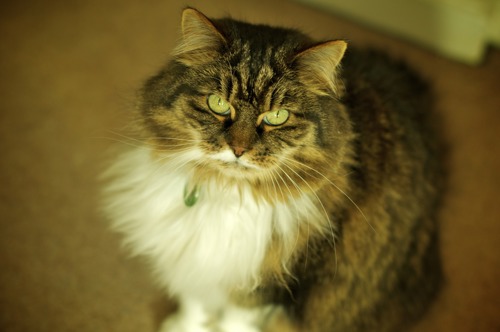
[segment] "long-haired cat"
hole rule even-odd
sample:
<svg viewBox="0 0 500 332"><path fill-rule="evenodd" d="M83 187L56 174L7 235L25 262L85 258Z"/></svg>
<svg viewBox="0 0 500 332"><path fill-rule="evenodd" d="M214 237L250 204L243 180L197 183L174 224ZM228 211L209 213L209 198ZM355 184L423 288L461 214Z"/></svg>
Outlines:
<svg viewBox="0 0 500 332"><path fill-rule="evenodd" d="M179 311L162 323L161 332L207 332L294 331L313 332L400 331L422 314L437 291L440 278L434 217L439 194L439 159L428 117L431 107L427 86L405 66L377 53L348 50L346 42L341 40L317 42L296 30L249 24L231 19L209 19L195 9L186 8L182 16L182 38L167 65L146 83L141 91L135 127L139 145L122 154L107 173L111 179L106 191L106 212L133 252L149 258L158 282L179 304Z"/></svg>

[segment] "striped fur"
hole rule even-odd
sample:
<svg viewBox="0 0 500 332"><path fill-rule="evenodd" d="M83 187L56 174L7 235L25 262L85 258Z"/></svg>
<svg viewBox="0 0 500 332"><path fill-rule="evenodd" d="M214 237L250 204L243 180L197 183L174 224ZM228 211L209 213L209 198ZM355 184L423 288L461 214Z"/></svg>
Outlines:
<svg viewBox="0 0 500 332"><path fill-rule="evenodd" d="M424 83L405 66L374 53L346 52L346 43L342 41L316 42L296 30L249 24L231 19L212 20L188 7L182 17L182 39L166 66L146 83L141 92L136 132L140 146L122 155L108 173L111 180L106 192L106 211L133 251L150 259L159 283L181 303L179 313L165 322L161 331L225 331L229 332L262 331L400 331L407 323L420 316L437 289L439 274L434 217L439 189L439 164L436 145L428 125L429 94ZM207 98L214 95L228 106L227 113L212 110ZM199 199L190 207L183 202L183 194L199 187ZM285 118L276 126L267 119L281 111Z"/></svg>

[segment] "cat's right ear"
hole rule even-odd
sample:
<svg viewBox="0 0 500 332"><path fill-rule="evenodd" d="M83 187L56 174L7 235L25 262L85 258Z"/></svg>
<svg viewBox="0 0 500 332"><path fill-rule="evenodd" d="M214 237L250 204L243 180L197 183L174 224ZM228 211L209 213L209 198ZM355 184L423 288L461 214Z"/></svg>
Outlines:
<svg viewBox="0 0 500 332"><path fill-rule="evenodd" d="M189 66L200 65L209 61L217 55L221 47L226 44L226 40L210 20L200 12L193 8L185 8L182 14L182 39L180 43L174 50L174 57L179 61Z"/></svg>
<svg viewBox="0 0 500 332"><path fill-rule="evenodd" d="M347 43L342 40L336 40L319 44L303 51L296 56L294 60L297 67L300 80L314 92L321 95L333 93L338 96L341 96L343 91L343 84L338 75L340 64L347 47Z"/></svg>

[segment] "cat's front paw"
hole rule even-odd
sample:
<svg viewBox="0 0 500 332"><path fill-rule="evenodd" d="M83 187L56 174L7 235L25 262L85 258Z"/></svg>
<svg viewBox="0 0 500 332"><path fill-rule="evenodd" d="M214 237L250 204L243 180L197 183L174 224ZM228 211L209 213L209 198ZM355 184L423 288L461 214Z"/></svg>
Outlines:
<svg viewBox="0 0 500 332"><path fill-rule="evenodd" d="M191 319L185 315L175 314L175 315L168 317L163 323L159 331L160 332L218 332L218 329L214 327L214 324L210 324L210 321Z"/></svg>
<svg viewBox="0 0 500 332"><path fill-rule="evenodd" d="M159 332L263 332L262 328L267 325L268 320L275 308L272 306L252 308L244 308L231 306L213 315L210 315L196 307L189 307L190 310L180 311L173 315L167 318L160 328Z"/></svg>
<svg viewBox="0 0 500 332"><path fill-rule="evenodd" d="M264 325L265 325L267 318L274 308L270 306L268 307L261 307L249 309L234 307L227 308L218 325L220 332L261 332Z"/></svg>
<svg viewBox="0 0 500 332"><path fill-rule="evenodd" d="M218 328L217 332L262 332L260 331L262 330L252 323L244 321L232 320L228 320L221 322L221 323L218 327Z"/></svg>

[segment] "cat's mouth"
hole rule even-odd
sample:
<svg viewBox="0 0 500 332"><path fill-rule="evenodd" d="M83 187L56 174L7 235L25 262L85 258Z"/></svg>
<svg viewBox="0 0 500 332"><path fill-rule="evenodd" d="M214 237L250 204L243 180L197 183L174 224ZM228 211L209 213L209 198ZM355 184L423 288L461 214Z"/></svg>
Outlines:
<svg viewBox="0 0 500 332"><path fill-rule="evenodd" d="M242 159L237 159L233 161L227 161L219 160L219 161L223 166L237 170L257 170L260 168L259 167L246 160Z"/></svg>
<svg viewBox="0 0 500 332"><path fill-rule="evenodd" d="M254 170L259 170L260 168L249 160L249 158L244 155L239 157L237 157L232 151L227 150L210 155L210 159L214 161L221 166L229 170L241 171Z"/></svg>

